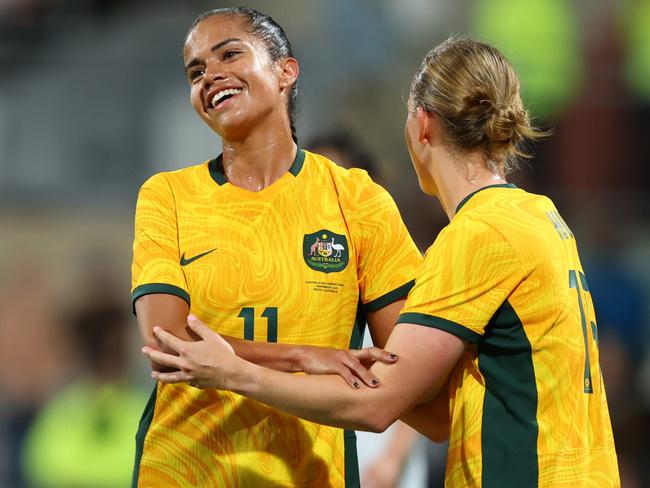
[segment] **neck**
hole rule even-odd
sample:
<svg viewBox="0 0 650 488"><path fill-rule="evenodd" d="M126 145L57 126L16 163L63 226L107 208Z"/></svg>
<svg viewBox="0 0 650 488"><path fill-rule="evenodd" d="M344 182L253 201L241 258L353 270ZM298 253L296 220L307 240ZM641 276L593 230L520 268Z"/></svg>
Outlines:
<svg viewBox="0 0 650 488"><path fill-rule="evenodd" d="M445 212L450 220L455 216L457 207L463 199L472 193L487 186L507 183L502 174L493 172L486 166L482 153L471 153L463 155L448 155L440 159L441 164L434 166L432 174L438 190L438 197Z"/></svg>
<svg viewBox="0 0 650 488"><path fill-rule="evenodd" d="M296 157L297 147L291 136L290 128L286 127L279 131L255 131L242 140L227 140L223 137L223 164L225 176L230 183L251 191L259 191L271 185L288 171Z"/></svg>

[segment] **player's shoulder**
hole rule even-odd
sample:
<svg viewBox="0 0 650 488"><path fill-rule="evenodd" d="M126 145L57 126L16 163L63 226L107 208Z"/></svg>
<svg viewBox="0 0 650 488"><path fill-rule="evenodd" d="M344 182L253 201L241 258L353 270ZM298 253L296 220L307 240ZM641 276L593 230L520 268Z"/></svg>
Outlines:
<svg viewBox="0 0 650 488"><path fill-rule="evenodd" d="M521 224L537 218L555 207L549 197L528 192L514 185L496 185L482 189L466 197L458 206L456 215L452 222L479 221L499 229L520 229Z"/></svg>
<svg viewBox="0 0 650 488"><path fill-rule="evenodd" d="M373 180L366 170L359 168L344 168L328 158L322 155L313 152L305 151L307 160L310 162L311 176L312 181L317 181L321 184L329 186L333 184L341 198L350 198L354 200L363 200L372 196L381 195L390 198L387 191L380 185Z"/></svg>
<svg viewBox="0 0 650 488"><path fill-rule="evenodd" d="M209 175L209 170L208 166L211 161L204 161L204 162L180 168L176 170L164 171L156 173L149 177L141 186L141 191L144 189L162 192L174 191L174 189L193 185L205 179Z"/></svg>
<svg viewBox="0 0 650 488"><path fill-rule="evenodd" d="M481 191L467 201L466 206L460 209L450 224L448 232L456 239L462 240L478 250L497 243L507 243L510 250L520 256L525 265L542 262L541 257L555 252L553 236L554 228L549 216L557 212L553 203L548 197L529 192L511 185L509 188Z"/></svg>
<svg viewBox="0 0 650 488"><path fill-rule="evenodd" d="M335 179L346 182L364 184L374 183L365 170L358 168L346 168L340 165L323 155L306 150L305 151L306 159L310 160L312 165L317 172Z"/></svg>

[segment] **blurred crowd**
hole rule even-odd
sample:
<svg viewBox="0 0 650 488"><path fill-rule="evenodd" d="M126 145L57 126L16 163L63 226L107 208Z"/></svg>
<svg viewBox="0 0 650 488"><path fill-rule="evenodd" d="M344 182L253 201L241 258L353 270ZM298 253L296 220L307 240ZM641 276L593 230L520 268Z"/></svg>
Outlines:
<svg viewBox="0 0 650 488"><path fill-rule="evenodd" d="M83 488L120 487L129 485L137 423L151 387L146 362L139 357L140 344L129 298L133 207L139 185L152 173L209 160L219 149L219 142L193 115L178 56L185 31L195 14L225 2L83 0L3 0L0 11L0 486L11 488L38 487ZM415 240L424 252L446 222L437 202L419 192L402 139L407 84L424 53L451 33L467 33L498 45L514 63L521 76L524 94L538 124L553 134L535 147L535 156L510 177L517 185L552 197L577 238L598 321L600 355L624 488L650 487L650 231L650 0L408 0L301 2L244 2L277 18L286 29L301 64L299 142L345 166L361 166L392 193ZM419 463L431 466L420 479L422 486L440 486L445 459L440 450L412 437L404 441L404 456L396 460L380 449L361 463L366 474L378 463L393 466L398 475L414 451L420 449ZM386 475L384 486L396 486L392 476Z"/></svg>

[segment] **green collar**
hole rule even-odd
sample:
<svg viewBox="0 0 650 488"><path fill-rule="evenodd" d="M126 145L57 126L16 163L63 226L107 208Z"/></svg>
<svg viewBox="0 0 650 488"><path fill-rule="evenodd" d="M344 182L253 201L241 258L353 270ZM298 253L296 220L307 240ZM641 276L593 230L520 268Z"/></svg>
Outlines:
<svg viewBox="0 0 650 488"><path fill-rule="evenodd" d="M483 190L491 188L517 188L517 186L511 183L506 183L504 184L499 184L489 185L481 188L471 193L462 199L458 205L456 209L456 215L460 211L461 207L463 207L468 200L477 193Z"/></svg>
<svg viewBox="0 0 650 488"><path fill-rule="evenodd" d="M228 182L223 166L222 155L221 153L218 157L209 162L209 167L210 175L217 184L221 186ZM294 161L288 171L295 176L297 176L303 167L305 156L305 151L299 147L298 147Z"/></svg>

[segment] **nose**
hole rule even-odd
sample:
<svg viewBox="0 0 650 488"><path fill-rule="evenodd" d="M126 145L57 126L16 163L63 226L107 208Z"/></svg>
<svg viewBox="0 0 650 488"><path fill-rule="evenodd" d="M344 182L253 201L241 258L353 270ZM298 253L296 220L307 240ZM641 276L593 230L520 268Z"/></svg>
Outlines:
<svg viewBox="0 0 650 488"><path fill-rule="evenodd" d="M206 70L203 77L203 81L205 86L209 86L214 83L220 81L226 80L228 77L227 73L223 70L219 64L215 63L210 63L206 66Z"/></svg>

